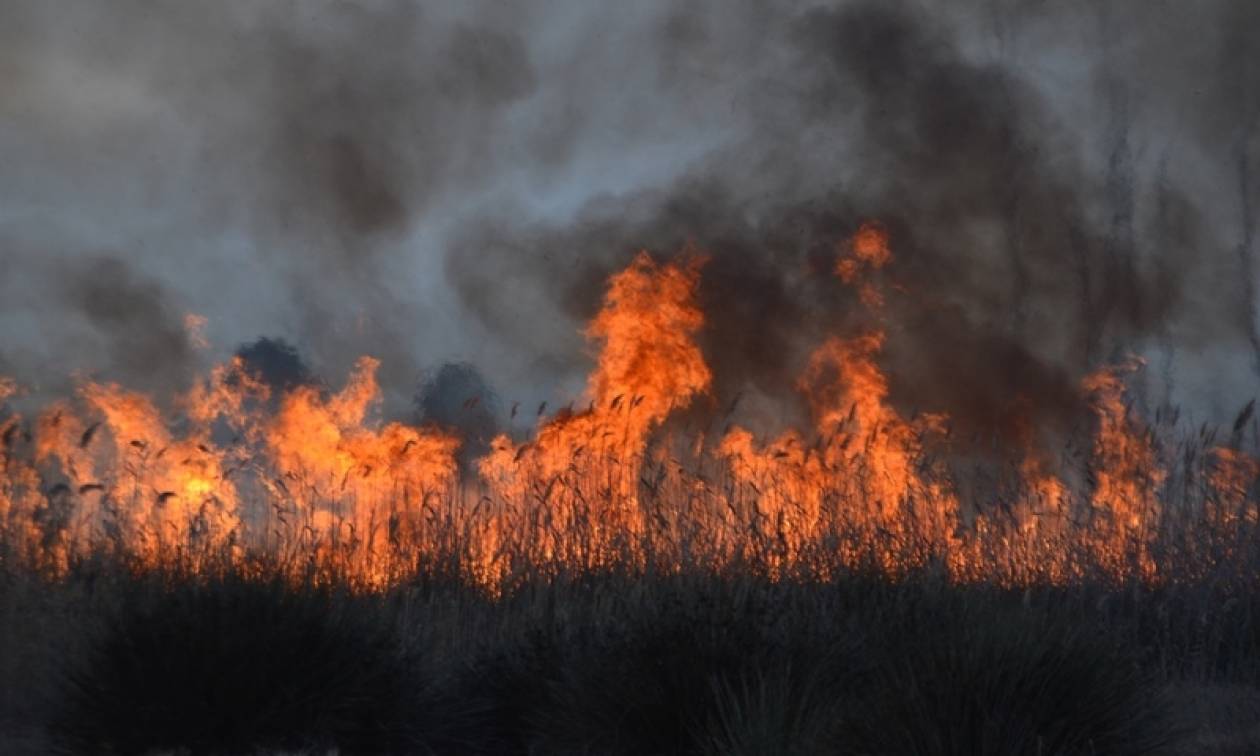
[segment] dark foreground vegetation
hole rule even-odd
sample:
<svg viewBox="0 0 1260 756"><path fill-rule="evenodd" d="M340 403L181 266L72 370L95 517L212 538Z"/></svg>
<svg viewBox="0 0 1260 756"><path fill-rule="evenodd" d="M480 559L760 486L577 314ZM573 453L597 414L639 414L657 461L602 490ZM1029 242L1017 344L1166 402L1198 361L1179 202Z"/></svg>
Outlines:
<svg viewBox="0 0 1260 756"><path fill-rule="evenodd" d="M429 575L377 594L226 574L136 573L98 562L53 582L11 569L0 575L0 744L3 753L187 754L1055 754L1254 753L1260 679L1260 597L1235 582L1159 586L1099 584L1025 589L947 585L928 570L899 580L853 573L823 581L768 580L751 574L662 574L622 571L528 579L496 598L451 576Z"/></svg>

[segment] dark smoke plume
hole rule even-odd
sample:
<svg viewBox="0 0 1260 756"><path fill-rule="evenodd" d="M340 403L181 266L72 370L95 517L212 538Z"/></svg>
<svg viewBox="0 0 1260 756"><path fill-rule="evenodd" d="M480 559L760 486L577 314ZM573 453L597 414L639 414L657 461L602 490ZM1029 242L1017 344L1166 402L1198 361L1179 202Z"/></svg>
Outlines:
<svg viewBox="0 0 1260 756"><path fill-rule="evenodd" d="M464 363L447 363L426 376L415 398L417 424L431 424L457 433L461 441L459 461L465 468L489 451L491 440L500 432L499 399L474 366Z"/></svg>
<svg viewBox="0 0 1260 756"><path fill-rule="evenodd" d="M301 386L315 385L316 380L296 348L281 338L262 337L250 343L241 345L236 352L236 357L240 358L246 371L269 388L272 395L279 395Z"/></svg>
<svg viewBox="0 0 1260 756"><path fill-rule="evenodd" d="M1009 442L1030 422L1064 431L1085 416L1078 384L1084 373L1137 354L1166 351L1164 380L1201 383L1204 353L1231 363L1229 390L1246 384L1253 317L1247 310L1254 275L1238 281L1239 268L1212 217L1233 188L1219 185L1208 196L1171 178L1169 163L1184 160L1170 145L1150 183L1142 182L1131 93L1139 73L1093 55L1090 76L1102 89L1098 123L1074 121L1038 71L997 55L977 56L965 39L985 29L958 27L960 19L885 3L841 3L781 16L768 28L776 54L743 104L753 113L753 128L737 145L717 151L676 183L622 200L593 202L575 224L477 228L450 257L447 265L469 304L495 327L522 334L530 322L515 309L519 300L495 297L495 278L525 279L559 295L574 318L594 310L599 281L640 246L668 253L694 242L712 254L701 285L709 324L704 339L722 397L749 388L787 400L806 353L828 332L853 333L876 326L886 329L894 401L907 411L947 411L967 438ZM886 275L893 288L886 312L871 316L828 275L839 245L868 217L889 228L897 261ZM1048 18L1032 8L1006 19L1003 34L1100 34L1118 34L1088 12ZM1205 45L1219 41L1234 10L1222 3ZM1151 118L1162 117L1175 102L1147 104ZM1168 368L1174 353L1187 355L1176 369ZM1163 94L1170 99L1191 94L1174 89ZM1175 145L1186 154L1203 145Z"/></svg>
<svg viewBox="0 0 1260 756"><path fill-rule="evenodd" d="M1175 402L1197 419L1224 420L1250 399L1260 370L1256 226L1260 193L1260 11L1248 0L905 3L862 2L538 3L311 2L16 2L0 8L0 158L7 167L0 189L2 368L32 386L81 369L140 384L180 384L193 368L264 332L303 345L311 373L334 387L360 353L381 357L387 414L409 413L416 376L443 364L471 363L506 403L571 398L591 363L578 329L597 309L604 279L643 247L665 257L690 247L707 253L700 293L709 323L700 337L716 378L712 406L738 401L739 418L769 432L804 415L793 385L810 350L828 335L884 328L893 401L904 411L948 411L963 437L986 445L1011 439L1028 421L1064 433L1084 415L1078 385L1083 374L1136 353L1149 361L1135 398L1149 407ZM888 228L896 261L880 274L888 303L874 314L830 273L840 246L867 219ZM180 323L185 312L204 314L217 352L192 351Z"/></svg>

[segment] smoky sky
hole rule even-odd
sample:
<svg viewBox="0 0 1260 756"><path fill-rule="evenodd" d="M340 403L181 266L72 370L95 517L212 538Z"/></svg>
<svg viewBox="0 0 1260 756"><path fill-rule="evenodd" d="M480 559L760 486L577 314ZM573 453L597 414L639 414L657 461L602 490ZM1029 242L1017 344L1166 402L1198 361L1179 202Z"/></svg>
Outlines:
<svg viewBox="0 0 1260 756"><path fill-rule="evenodd" d="M1070 425L1081 412L1078 382L1086 372L1136 353L1149 363L1135 381L1135 403L1180 405L1199 419L1226 419L1255 394L1260 357L1255 234L1260 182L1260 11L1248 0L910 3L858 2L529 3L72 1L9 0L0 11L0 371L38 390L59 391L82 373L153 389L180 385L198 370L263 337L294 345L306 366L335 388L359 354L379 356L387 411L401 416L422 378L446 363L472 364L502 405L565 401L580 390L591 359L580 328L598 307L603 280L642 248L665 259L682 251L706 256L699 293L708 321L699 338L715 373L712 407L739 400L741 419L771 427L800 419L793 384L811 348L827 337L883 328L893 401L906 411L947 411L972 436L1006 435L1019 412ZM846 238L868 219L888 229L896 261L878 274L888 304L872 314L829 271ZM187 313L204 315L209 349L198 348L183 326Z"/></svg>

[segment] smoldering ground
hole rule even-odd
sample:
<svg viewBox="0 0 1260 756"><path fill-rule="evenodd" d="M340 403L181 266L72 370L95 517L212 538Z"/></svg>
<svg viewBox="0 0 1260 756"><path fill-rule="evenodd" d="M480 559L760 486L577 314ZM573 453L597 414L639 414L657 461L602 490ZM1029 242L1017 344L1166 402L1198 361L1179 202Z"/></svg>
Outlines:
<svg viewBox="0 0 1260 756"><path fill-rule="evenodd" d="M910 3L492 4L380 3L6 3L0 14L0 153L7 168L0 190L2 369L27 384L49 386L79 370L149 388L179 383L194 369L266 334L294 343L315 372L335 384L359 353L381 357L387 413L407 412L420 375L450 361L474 364L505 407L574 395L590 365L579 329L597 307L603 280L641 247L667 257L689 246L708 256L699 293L707 318L702 343L717 380L711 400L771 429L803 412L792 387L808 351L828 334L884 328L893 402L906 411L948 411L967 437L1008 438L1027 420L1069 427L1082 412L1077 384L1084 372L1134 353L1148 358L1137 399L1151 407L1175 402L1202 419L1227 418L1251 397L1258 365L1254 228L1260 95L1260 55L1246 42L1260 15L1244 0L1199 3ZM881 274L887 306L874 314L830 274L839 245L868 218L888 228L896 261ZM209 353L190 346L181 321L188 311L208 317Z"/></svg>

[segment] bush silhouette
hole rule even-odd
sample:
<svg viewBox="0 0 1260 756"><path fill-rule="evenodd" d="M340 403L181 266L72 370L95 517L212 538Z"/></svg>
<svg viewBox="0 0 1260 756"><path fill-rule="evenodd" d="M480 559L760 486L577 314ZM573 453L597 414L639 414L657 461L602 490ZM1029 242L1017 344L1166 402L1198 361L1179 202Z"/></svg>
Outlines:
<svg viewBox="0 0 1260 756"><path fill-rule="evenodd" d="M906 606L899 616L887 616L871 628L870 638L880 641L871 675L846 696L843 742L856 753L937 756L994 756L1017 753L1054 755L1103 754L1134 756L1159 752L1174 736L1155 693L1133 659L1116 644L1035 612L1023 612L990 605L971 607L952 602L938 602L934 607Z"/></svg>
<svg viewBox="0 0 1260 756"><path fill-rule="evenodd" d="M133 587L119 593L119 608L104 622L97 640L81 658L68 663L62 678L62 707L53 730L70 752L136 754L152 750L182 748L195 754L243 753L259 747L293 749L335 747L350 755L418 751L422 690L415 681L414 664L397 652L387 623L371 606L324 590L234 578L164 586Z"/></svg>

